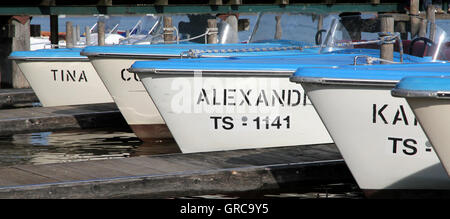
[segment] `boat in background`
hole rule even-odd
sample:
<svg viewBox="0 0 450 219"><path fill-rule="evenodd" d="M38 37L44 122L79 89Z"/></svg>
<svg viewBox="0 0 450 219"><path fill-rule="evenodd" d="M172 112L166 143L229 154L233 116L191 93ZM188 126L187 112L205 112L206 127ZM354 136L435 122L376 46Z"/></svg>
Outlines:
<svg viewBox="0 0 450 219"><path fill-rule="evenodd" d="M397 97L401 97L405 99L411 108L414 114L419 122L421 127L428 138L431 144L447 173L450 177L450 139L447 131L450 130L450 102L449 98L450 90L450 77L434 76L436 77L429 76L429 71L424 71L422 76L411 77L406 77L401 80L391 92L392 96ZM450 69L445 69L446 75L450 75Z"/></svg>
<svg viewBox="0 0 450 219"><path fill-rule="evenodd" d="M136 17L137 22L130 26L129 19L126 19L122 16L101 15L97 17L97 22L96 22L89 26L90 38L90 42L86 43L86 38L85 27L83 26L80 35L74 46L78 48L82 48L89 45L97 45L98 41L98 35L97 24L99 20L105 23L105 45L109 45L128 44L125 42L141 40L147 37L159 24L161 17L151 14L147 14L147 15ZM51 45L49 37L50 32L44 32L45 34L38 37L30 37L30 51L33 51L43 49L53 49L55 45ZM66 48L66 41L61 38L56 46L59 48ZM90 18L84 16L82 20L78 22L85 23L87 20L94 21L94 17ZM65 17L65 20L75 19L74 26L77 22L77 17L71 17L69 18ZM65 37L65 32L60 32L58 37L63 38ZM75 27L73 31L76 31Z"/></svg>

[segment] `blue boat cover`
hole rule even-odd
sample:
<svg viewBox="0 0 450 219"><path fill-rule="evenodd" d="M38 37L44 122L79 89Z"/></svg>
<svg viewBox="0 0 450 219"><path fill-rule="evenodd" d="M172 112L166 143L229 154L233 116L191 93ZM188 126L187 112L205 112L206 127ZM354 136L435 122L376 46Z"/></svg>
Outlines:
<svg viewBox="0 0 450 219"><path fill-rule="evenodd" d="M130 45L108 46L90 46L83 49L82 54L89 56L114 54L129 55L157 55L178 56L182 53L192 50L203 50L201 51L209 50L244 49L252 48L257 49L263 49L284 47L293 46L304 46L300 43L294 44L281 42L279 43L262 43L240 44L166 44L144 45ZM263 53L274 54L296 54L308 52L313 53L318 53L318 49L306 49L302 51L298 50L279 51L261 52L241 52L243 53L235 52L231 54L234 56L248 56L251 54L255 54L259 55ZM214 53L214 56L230 56L223 52ZM209 55L213 53L208 53Z"/></svg>
<svg viewBox="0 0 450 219"><path fill-rule="evenodd" d="M305 45L297 41L297 43L280 41L279 43L263 43L241 44L165 44L143 45L125 45L103 46L90 46L83 48L72 48L50 49L44 49L32 51L16 51L11 53L9 57L10 59L31 58L53 58L60 57L65 58L69 57L76 58L76 57L81 58L87 57L84 55L110 54L133 55L156 55L179 56L181 53L189 51L190 49L199 50L213 50L236 49L246 49L250 48L257 49L263 49L284 47L293 46L300 46ZM241 52L225 53L221 52L212 54L208 53L207 56L237 56L272 55L287 55L305 53L318 53L318 49L306 49L302 51L298 50L277 51L257 52ZM83 55L79 55L81 51Z"/></svg>
<svg viewBox="0 0 450 219"><path fill-rule="evenodd" d="M80 53L82 50L82 48L59 48L57 49L43 49L31 51L16 51L12 52L9 56L10 59L21 58L55 58L59 57L68 58L86 58L85 56L81 56Z"/></svg>
<svg viewBox="0 0 450 219"><path fill-rule="evenodd" d="M448 76L411 76L403 78L396 86L395 89L399 90L420 91L450 91L450 77ZM450 72L450 68L446 71ZM446 74L444 75L448 75L450 74Z"/></svg>
<svg viewBox="0 0 450 219"><path fill-rule="evenodd" d="M134 71L144 72L149 70L151 71L160 69L169 70L205 70L203 71L213 70L217 71L224 70L229 71L250 70L254 71L287 70L294 71L300 67L319 67L344 65L353 66L354 58L357 55L369 55L375 57L379 57L379 50L367 49L359 49L357 50L362 53L342 54L329 53L327 54L312 54L276 56L241 57L215 58L181 59L174 59L159 61L136 61L131 67L133 72ZM404 55L405 63L411 63L426 62L430 60L426 58L413 57L408 55ZM399 61L399 56L397 52L394 57L395 61ZM361 64L365 63L365 60L359 58L358 63Z"/></svg>
<svg viewBox="0 0 450 219"><path fill-rule="evenodd" d="M291 81L305 81L301 79L319 78L334 79L375 80L379 81L381 80L398 81L407 76L433 76L450 75L450 63L442 62L437 62L433 63L400 64L373 65L367 66L338 66L334 68L299 68L292 77Z"/></svg>

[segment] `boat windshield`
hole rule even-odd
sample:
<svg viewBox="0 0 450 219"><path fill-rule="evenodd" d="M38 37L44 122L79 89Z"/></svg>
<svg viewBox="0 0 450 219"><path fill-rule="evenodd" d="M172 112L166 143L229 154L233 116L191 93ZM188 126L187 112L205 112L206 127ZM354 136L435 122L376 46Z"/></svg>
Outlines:
<svg viewBox="0 0 450 219"><path fill-rule="evenodd" d="M232 28L230 24L226 23L223 19L214 15L206 14L192 14L180 15L175 14L171 15L174 28L174 41L171 43L199 43L203 44L206 43L207 37L207 19L216 19L217 23L217 30L211 30L214 31L218 31L218 43L238 43L240 42L236 28ZM160 16L155 24L149 31L146 36L131 43L132 44L159 44L164 43L164 27L163 16Z"/></svg>
<svg viewBox="0 0 450 219"><path fill-rule="evenodd" d="M373 14L360 14L362 15L341 16L333 20L330 25L330 29L321 45L321 52L331 52L344 49L380 49L381 42L379 41L380 37L386 36L380 30L380 18ZM406 29L406 22L399 19L394 22L395 31L388 36L393 40L395 40L394 51L399 53L402 49L404 54L420 57L429 57L431 61L444 60L448 60L449 56L447 51L450 44L450 40L445 30L437 24L433 24L421 19L413 36L410 31ZM400 48L400 42L403 44Z"/></svg>
<svg viewBox="0 0 450 219"><path fill-rule="evenodd" d="M281 41L294 42L309 45L320 45L328 30L332 22L338 15L326 14L303 13L295 12L285 13L266 12L260 13L256 24L250 39L250 43Z"/></svg>

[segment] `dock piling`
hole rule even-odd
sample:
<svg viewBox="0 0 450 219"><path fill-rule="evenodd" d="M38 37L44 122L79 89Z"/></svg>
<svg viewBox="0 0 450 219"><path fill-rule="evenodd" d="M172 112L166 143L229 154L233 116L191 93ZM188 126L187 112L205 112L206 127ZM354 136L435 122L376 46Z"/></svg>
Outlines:
<svg viewBox="0 0 450 219"><path fill-rule="evenodd" d="M213 30L217 30L217 23L216 19L208 19L207 21L208 27L207 27L210 32L208 32L207 41L208 44L217 44L218 42L218 38L217 31L210 31Z"/></svg>
<svg viewBox="0 0 450 219"><path fill-rule="evenodd" d="M164 27L164 42L165 44L169 44L173 42L174 40L173 32L174 34L174 32L172 24L172 17L166 16L165 15L163 19Z"/></svg>
<svg viewBox="0 0 450 219"><path fill-rule="evenodd" d="M90 29L89 26L85 26L85 39L86 41L85 45L88 46L90 45L91 37Z"/></svg>
<svg viewBox="0 0 450 219"><path fill-rule="evenodd" d="M97 28L98 26L98 45L101 46L105 45L105 23L102 21L98 21Z"/></svg>
<svg viewBox="0 0 450 219"><path fill-rule="evenodd" d="M50 39L52 47L53 48L57 48L59 43L58 28L58 15L50 15Z"/></svg>
<svg viewBox="0 0 450 219"><path fill-rule="evenodd" d="M434 5L429 5L427 9L427 20L428 20L430 24L429 37L430 40L434 41L435 33L436 29L435 18L435 9Z"/></svg>
<svg viewBox="0 0 450 219"><path fill-rule="evenodd" d="M392 43L384 43L381 45L380 52L380 58L383 59L391 61L393 61L394 44ZM382 16L381 19L381 32L384 33L393 33L394 31L394 18L391 16ZM381 62L382 64L386 64L386 62Z"/></svg>
<svg viewBox="0 0 450 219"><path fill-rule="evenodd" d="M282 35L281 19L281 17L282 16L278 15L275 17L276 23L276 29L274 39L281 39Z"/></svg>
<svg viewBox="0 0 450 219"><path fill-rule="evenodd" d="M418 35L421 21L420 22L419 13L419 0L410 0L410 9L409 13L410 17L410 28L411 38L413 38Z"/></svg>
<svg viewBox="0 0 450 219"><path fill-rule="evenodd" d="M68 21L66 23L66 48L73 48L74 44L73 46L73 29L72 22Z"/></svg>

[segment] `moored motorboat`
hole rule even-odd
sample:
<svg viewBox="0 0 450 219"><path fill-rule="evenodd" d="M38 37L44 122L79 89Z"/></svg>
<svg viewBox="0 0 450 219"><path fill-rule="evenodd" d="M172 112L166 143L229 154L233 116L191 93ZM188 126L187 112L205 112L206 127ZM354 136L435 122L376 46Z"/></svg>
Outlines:
<svg viewBox="0 0 450 219"><path fill-rule="evenodd" d="M81 54L89 58L96 71L114 100L127 122L138 137L142 140L165 137L172 137L162 118L158 112L152 100L147 93L137 74L129 72L128 69L135 61L142 60L163 60L173 58L180 58L184 56L182 53L192 49L206 50L209 49L243 49L247 48L262 49L267 48L288 46L285 44L260 43L262 44L239 44L209 45L200 44L178 45L161 45L139 46L92 47L88 47L83 50ZM291 50L280 52L251 52L255 55L263 56L281 54L299 54L303 52L297 50ZM208 54L209 57L234 56L240 55L237 53L228 54L226 53L217 53L213 54Z"/></svg>
<svg viewBox="0 0 450 219"><path fill-rule="evenodd" d="M68 105L88 104L114 102L106 89L92 65L87 57L80 55L81 48L63 48L61 49L45 49L33 51L17 51L10 54L9 59L15 60L29 83L31 85L39 100L44 107Z"/></svg>
<svg viewBox="0 0 450 219"><path fill-rule="evenodd" d="M415 75L419 76L425 73L429 75L445 75L450 65L446 63L425 63L418 64L377 65L369 66L341 66L333 68L306 68L300 69L291 77L291 81L301 84L337 146L360 188L369 196L376 197L387 195L406 195L405 191L421 194L432 192L448 191L450 187L450 180L422 130L413 113L404 99L391 97L391 90L402 77Z"/></svg>
<svg viewBox="0 0 450 219"><path fill-rule="evenodd" d="M253 41L248 44L210 44L206 45L196 44L173 44L142 46L89 47L85 48L81 54L88 57L116 103L124 117L137 136L143 140L151 138L166 137L171 136L165 124L136 74L131 73L126 70L136 61L141 60L157 60L173 58L221 57L240 56L261 56L281 54L285 55L290 54L299 54L318 53L318 48L311 48L300 52L299 48L307 43L290 41L286 33L281 39L274 42L268 41L261 43L255 41L265 39L259 35L257 37L253 36ZM313 30L316 28L316 23L308 21L304 23L303 28L307 27ZM238 53L234 52L226 52L223 50L240 50L245 48L254 50L252 51ZM271 48L285 48L292 47L290 50L283 51L270 51ZM311 19L311 16L307 16L300 13L291 13L302 16L302 20ZM188 51L195 51L196 57L189 56ZM285 14L271 14L270 20L275 22L274 15L283 15ZM220 50L220 52L207 53L214 50ZM310 41L314 43L314 37L310 37ZM225 34L221 38L228 38ZM260 31L267 27L259 28ZM263 23L258 25L263 27ZM262 34L258 31L254 31L260 34ZM219 41L228 41L219 39Z"/></svg>
<svg viewBox="0 0 450 219"><path fill-rule="evenodd" d="M82 48L58 48L56 49L40 49L32 51L15 51L10 54L8 58L15 61L44 107L54 106L88 104L113 102L113 100L87 57L80 55ZM119 38L124 39L126 38L118 33L118 28L122 28L121 23L121 19L117 17L103 16L98 19L105 22L105 26L106 36L105 43L108 44L108 37L115 35ZM150 16L143 16L131 31L132 38L142 38L142 31L148 28L151 30L157 18ZM74 47L82 47L86 46L85 38L83 39ZM96 42L96 34L92 34L91 39ZM109 44L119 44L118 39ZM95 32L94 27L89 31ZM137 31L138 28L141 32Z"/></svg>
<svg viewBox="0 0 450 219"><path fill-rule="evenodd" d="M449 98L450 90L450 77L437 77L425 76L429 75L428 71L424 71L422 76L410 77L406 77L401 80L391 92L393 96L405 98L429 140L433 148L450 177L450 146L449 148L450 139L447 132L450 130L450 102ZM450 71L448 68L446 71L448 76Z"/></svg>
<svg viewBox="0 0 450 219"><path fill-rule="evenodd" d="M227 58L189 59L157 61L136 61L128 71L137 74L163 118L180 148L183 153L252 148L316 144L332 142L317 114L306 97L301 86L289 83L289 77L298 67L319 67L349 64L353 64L355 56L363 54L370 54L377 56L378 51L369 49L362 49L360 54L317 54L290 56L233 57ZM410 62L418 60L406 54L403 60ZM399 61L399 54L396 54L395 60Z"/></svg>
<svg viewBox="0 0 450 219"><path fill-rule="evenodd" d="M226 133L219 133L219 119L227 118L223 127L234 127L233 121L251 118L248 114L253 114L247 106L221 106L230 95L237 91L245 90L246 86L259 87L263 84L280 87L289 87L286 83L290 74L300 67L322 67L326 66L359 64L378 63L380 59L378 50L365 48L360 46L375 42L364 39L354 43L339 22L333 22L332 29L326 36L324 44L319 47L320 55L308 45L300 45L306 47L302 51L286 57L281 53L270 56L251 57L245 55L238 49L232 54L227 54L226 50L218 52L199 52L201 57L206 56L234 56L229 58L188 59L160 61L141 61L135 62L129 72L137 73L148 92L183 152L191 152L234 149L246 147L263 147L321 143L330 142L324 135L311 140L308 136L314 136L304 131L309 123L298 122L302 116L296 118L299 125L297 132L304 134L296 140L289 136L288 131L283 134L281 130L272 130L272 140L250 141L238 136L237 131L225 131ZM395 52L393 61L398 63L402 62L426 62L431 61L432 57L418 57ZM253 110L266 112L279 111L278 106L261 105L253 108ZM218 107L214 106L206 96L218 96ZM264 114L266 120L275 119L274 124L279 124L279 115L268 116ZM336 45L343 46L348 45L350 46L357 45L361 48L344 49ZM254 136L261 135L261 131L246 129ZM238 82L254 79L253 83L243 85ZM261 89L261 92L270 94L271 88ZM195 129L190 126L180 124L196 124ZM180 89L186 89L185 95L182 95ZM196 132L197 127L203 127L200 132ZM302 93L301 87L296 87L298 92ZM198 112L192 109L202 109L209 108ZM220 117L214 110L221 111ZM212 106L216 115L210 111ZM310 108L304 106L305 112ZM220 134L221 138L213 139ZM272 101L277 98L270 96ZM210 125L213 118L214 126ZM375 27L369 30L373 31L377 29ZM303 103L307 105L306 97ZM369 21L376 24L376 20ZM234 139L225 141L224 139Z"/></svg>

